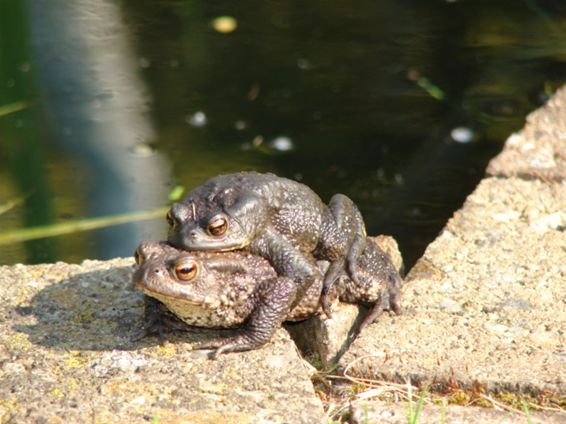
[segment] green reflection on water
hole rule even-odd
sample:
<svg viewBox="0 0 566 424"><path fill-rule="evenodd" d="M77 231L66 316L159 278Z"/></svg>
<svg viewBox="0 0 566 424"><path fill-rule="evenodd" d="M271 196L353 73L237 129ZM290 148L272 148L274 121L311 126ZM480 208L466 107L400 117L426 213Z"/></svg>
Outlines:
<svg viewBox="0 0 566 424"><path fill-rule="evenodd" d="M15 0L2 1L2 13L0 13L0 41L1 45L0 70L2 86L0 90L0 103L3 107L4 116L0 117L0 142L2 167L6 172L18 195L27 193L18 212L20 220L18 226L31 227L50 223L53 219L52 190L47 183L45 169L47 165L46 161L45 144L39 127L35 124L38 120L36 109L28 107L36 96L37 88L35 84L29 41L28 26L26 15L26 2ZM31 262L50 262L59 258L55 242L41 243L25 242L26 257L20 260Z"/></svg>

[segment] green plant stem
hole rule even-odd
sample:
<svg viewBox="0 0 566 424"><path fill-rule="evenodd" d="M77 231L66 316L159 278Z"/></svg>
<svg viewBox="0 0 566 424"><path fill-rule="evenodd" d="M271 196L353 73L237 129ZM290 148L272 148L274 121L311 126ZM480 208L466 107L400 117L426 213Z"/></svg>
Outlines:
<svg viewBox="0 0 566 424"><path fill-rule="evenodd" d="M57 236L70 233L82 231L86 231L109 226L151 219L160 217L164 217L168 209L167 207L147 211L128 213L66 222L43 226L8 231L0 233L0 245L21 242L41 238Z"/></svg>

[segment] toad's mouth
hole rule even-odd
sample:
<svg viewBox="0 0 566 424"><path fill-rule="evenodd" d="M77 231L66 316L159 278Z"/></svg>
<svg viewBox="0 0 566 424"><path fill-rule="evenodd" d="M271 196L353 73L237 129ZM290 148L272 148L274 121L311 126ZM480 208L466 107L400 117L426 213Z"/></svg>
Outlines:
<svg viewBox="0 0 566 424"><path fill-rule="evenodd" d="M247 240L234 240L234 241L215 239L206 239L204 240L197 240L199 241L192 240L190 244L192 250L201 250L208 251L223 252L243 249L251 243Z"/></svg>
<svg viewBox="0 0 566 424"><path fill-rule="evenodd" d="M188 294L174 290L158 290L147 286L146 284L137 281L133 283L136 287L145 294L158 300L167 305L173 302L181 302L195 306L212 304L213 302L208 298L204 296L186 295Z"/></svg>

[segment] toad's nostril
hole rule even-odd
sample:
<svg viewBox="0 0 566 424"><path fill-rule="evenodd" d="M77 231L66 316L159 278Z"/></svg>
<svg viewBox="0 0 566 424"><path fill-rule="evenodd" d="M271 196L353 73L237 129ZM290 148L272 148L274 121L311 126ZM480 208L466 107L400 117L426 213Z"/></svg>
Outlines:
<svg viewBox="0 0 566 424"><path fill-rule="evenodd" d="M176 224L176 220L171 210L167 213L166 218L167 222L170 227L173 228L174 228Z"/></svg>
<svg viewBox="0 0 566 424"><path fill-rule="evenodd" d="M134 259L136 264L141 265L144 261L143 256L140 251L140 249L137 249L134 253Z"/></svg>

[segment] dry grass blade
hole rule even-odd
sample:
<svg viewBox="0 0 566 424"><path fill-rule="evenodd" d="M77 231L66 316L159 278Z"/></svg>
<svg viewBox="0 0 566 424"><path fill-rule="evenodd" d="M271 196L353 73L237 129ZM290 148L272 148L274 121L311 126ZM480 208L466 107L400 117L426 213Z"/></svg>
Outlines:
<svg viewBox="0 0 566 424"><path fill-rule="evenodd" d="M393 394L396 401L403 400L407 401L412 400L418 400L422 397L413 393L419 391L418 387L412 385L409 380L404 384L400 384L387 381L373 379L369 379L357 377L350 374L350 370L353 365L362 360L369 357L376 357L376 355L367 355L355 359L346 366L344 372L344 377L353 383L360 385L369 387L371 389L360 393L356 397L359 399L368 399L368 398L381 396L385 394ZM426 397L422 400L428 404L432 403L430 398Z"/></svg>
<svg viewBox="0 0 566 424"><path fill-rule="evenodd" d="M566 410L558 407L554 407L544 406L530 402L527 402L527 405L534 410L546 411L551 412L556 412L562 414L566 416Z"/></svg>
<svg viewBox="0 0 566 424"><path fill-rule="evenodd" d="M518 414L526 417L529 415L525 411L508 405L502 402L500 402L487 395L481 394L481 398L490 402L491 402L494 408L500 410L504 410ZM563 409L551 407L547 407L528 402L527 405L531 408L538 410L542 410L550 412L555 412L563 414L566 414L566 413Z"/></svg>
<svg viewBox="0 0 566 424"><path fill-rule="evenodd" d="M488 401L492 403L493 407L497 410L504 410L515 413L525 416L527 415L525 412L519 409L510 406L498 401L487 395L482 394L479 396L483 399Z"/></svg>
<svg viewBox="0 0 566 424"><path fill-rule="evenodd" d="M334 402L330 402L325 408L325 413L327 418L328 416L328 421L331 422L337 417L338 417L350 408L349 402L345 402L340 404Z"/></svg>

